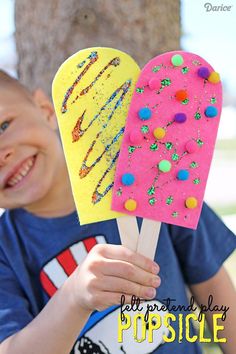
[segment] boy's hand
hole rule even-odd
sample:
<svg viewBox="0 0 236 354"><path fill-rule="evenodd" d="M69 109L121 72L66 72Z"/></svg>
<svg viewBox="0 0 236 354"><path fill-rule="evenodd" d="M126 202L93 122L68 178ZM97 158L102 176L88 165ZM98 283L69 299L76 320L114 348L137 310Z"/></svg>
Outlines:
<svg viewBox="0 0 236 354"><path fill-rule="evenodd" d="M110 306L115 305L120 303L121 295L124 294L127 302L130 302L132 295L145 299L151 299L155 297L156 293L156 289L160 284L160 278L156 275L159 271L159 267L155 262L120 245L109 245L97 245L93 248L85 259L74 272L68 280L70 282L70 286L72 293L74 305L86 311L102 310Z"/></svg>

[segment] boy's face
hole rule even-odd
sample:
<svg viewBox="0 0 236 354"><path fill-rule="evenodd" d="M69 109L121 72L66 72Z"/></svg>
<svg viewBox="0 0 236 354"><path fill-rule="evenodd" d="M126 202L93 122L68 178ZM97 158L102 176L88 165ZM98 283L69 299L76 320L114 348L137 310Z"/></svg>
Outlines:
<svg viewBox="0 0 236 354"><path fill-rule="evenodd" d="M58 183L59 180L60 170L64 165L64 159L60 143L56 131L56 120L52 105L44 94L40 90L32 97L32 101L15 90L0 88L0 207L8 209L19 207L27 207L45 198Z"/></svg>

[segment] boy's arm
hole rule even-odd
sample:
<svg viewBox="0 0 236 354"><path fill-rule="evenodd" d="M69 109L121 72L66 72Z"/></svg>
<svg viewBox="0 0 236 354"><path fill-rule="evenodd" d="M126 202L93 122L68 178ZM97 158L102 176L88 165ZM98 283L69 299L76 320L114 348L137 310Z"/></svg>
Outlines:
<svg viewBox="0 0 236 354"><path fill-rule="evenodd" d="M224 326L224 330L220 331L218 337L225 337L227 341L226 343L219 343L224 353L225 354L235 354L236 342L235 327L236 329L236 313L235 309L236 299L236 292L234 287L228 274L223 266L222 266L218 272L214 276L208 280L201 283L190 286L190 289L194 296L198 304L204 304L208 305L208 299L210 294L213 295L213 305L216 304L220 306L223 305L229 307L225 321L219 321L220 325ZM212 324L212 316L215 312L206 311L206 317L210 327L213 331Z"/></svg>
<svg viewBox="0 0 236 354"><path fill-rule="evenodd" d="M160 285L160 279L157 275L159 268L157 264L144 256L135 253L121 246L108 245L96 245L89 253L86 258L51 299L37 317L32 320L27 326L15 334L3 341L0 345L0 354L20 353L35 354L68 354L71 350L78 336L86 322L89 316L93 310L102 310L110 306L120 303L121 294L125 294L127 302L130 302L133 294L144 299L150 299L154 298L156 293L155 288Z"/></svg>
<svg viewBox="0 0 236 354"><path fill-rule="evenodd" d="M81 331L91 312L86 311L79 307L75 308L72 301L71 293L69 283L65 283L57 292L34 320L28 324L25 328L8 338L0 344L0 354L17 353L24 353L33 354L43 353L47 354L51 353L66 354L70 352L79 332Z"/></svg>

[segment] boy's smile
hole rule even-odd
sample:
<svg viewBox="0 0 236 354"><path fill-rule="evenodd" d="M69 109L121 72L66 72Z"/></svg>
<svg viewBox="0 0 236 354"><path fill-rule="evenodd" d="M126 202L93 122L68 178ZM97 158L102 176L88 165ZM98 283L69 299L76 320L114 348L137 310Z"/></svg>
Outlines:
<svg viewBox="0 0 236 354"><path fill-rule="evenodd" d="M31 172L34 166L36 156L34 156L26 159L22 162L17 165L12 171L10 171L3 181L3 187L6 188L16 188L14 189L20 188L20 187L27 179L27 177Z"/></svg>
<svg viewBox="0 0 236 354"><path fill-rule="evenodd" d="M9 209L21 207L39 215L46 216L51 216L54 214L53 209L56 213L68 213L75 209L71 193L70 186L61 145L57 133L57 126L54 111L51 103L41 90L37 90L31 100L16 91L3 88L0 88L0 207ZM62 194L67 193L67 198Z"/></svg>

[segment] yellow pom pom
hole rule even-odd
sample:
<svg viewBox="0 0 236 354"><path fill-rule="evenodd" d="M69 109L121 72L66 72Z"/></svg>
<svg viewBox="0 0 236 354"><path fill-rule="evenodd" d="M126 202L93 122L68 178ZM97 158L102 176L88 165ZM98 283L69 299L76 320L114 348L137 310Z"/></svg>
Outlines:
<svg viewBox="0 0 236 354"><path fill-rule="evenodd" d="M197 207L198 203L197 199L194 197L188 197L185 202L186 207L189 209L193 209Z"/></svg>
<svg viewBox="0 0 236 354"><path fill-rule="evenodd" d="M209 77L208 76L208 81L214 84L218 83L219 81L220 83L220 77L219 73L218 73L214 71L212 72L211 73Z"/></svg>
<svg viewBox="0 0 236 354"><path fill-rule="evenodd" d="M161 139L165 137L166 133L165 129L164 129L160 127L159 127L155 129L154 128L153 134L156 139Z"/></svg>
<svg viewBox="0 0 236 354"><path fill-rule="evenodd" d="M137 202L133 199L130 199L126 200L126 201L124 205L125 209L129 211L133 211L136 210L137 206Z"/></svg>

